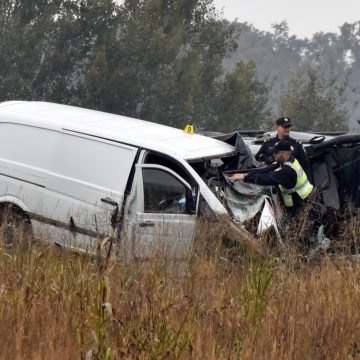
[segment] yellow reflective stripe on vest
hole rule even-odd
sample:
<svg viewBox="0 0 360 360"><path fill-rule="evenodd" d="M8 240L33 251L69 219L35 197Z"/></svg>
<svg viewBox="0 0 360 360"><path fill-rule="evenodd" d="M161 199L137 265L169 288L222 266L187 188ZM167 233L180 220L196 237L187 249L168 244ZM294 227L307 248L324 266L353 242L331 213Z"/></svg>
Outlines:
<svg viewBox="0 0 360 360"><path fill-rule="evenodd" d="M295 159L294 163L288 162L284 164L289 166L295 170L297 174L297 181L295 187L291 189L288 189L281 185L279 185L284 201L285 205L289 207L293 205L293 199L291 194L295 193L295 192L299 195L301 199L305 200L311 193L314 187L308 180L307 176L305 172L302 168L299 162Z"/></svg>

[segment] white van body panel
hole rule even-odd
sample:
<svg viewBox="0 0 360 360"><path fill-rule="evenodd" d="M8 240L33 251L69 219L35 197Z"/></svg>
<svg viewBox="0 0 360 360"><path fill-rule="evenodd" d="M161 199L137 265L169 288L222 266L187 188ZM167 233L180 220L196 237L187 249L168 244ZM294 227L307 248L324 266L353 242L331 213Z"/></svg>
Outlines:
<svg viewBox="0 0 360 360"><path fill-rule="evenodd" d="M143 148L155 150L178 159L193 160L227 154L231 154L234 150L233 146L211 138L195 134L188 134L181 130L167 126L127 117L65 105L40 102L26 102L14 101L0 103L0 121L4 122L6 118L11 122L17 122L59 131L68 130L78 133L84 133Z"/></svg>
<svg viewBox="0 0 360 360"><path fill-rule="evenodd" d="M116 222L122 209L124 214L122 233L124 251L133 256L146 257L154 247L156 238L170 249L170 253L184 256L192 242L196 221L195 213L173 213L168 209L164 212L151 212L144 210L145 197L144 193L145 185L152 178L143 178L143 172L151 174L151 169L164 171L178 189L183 188L183 192L192 191L191 186L171 169L154 164L142 164L140 150L164 154L181 166L197 184L197 203L201 195L215 214L227 214L227 211L188 162L233 154L234 147L220 141L199 135L186 134L181 130L136 119L68 106L41 102L14 102L0 103L0 201L13 203L29 214L35 234L83 251L94 251L97 237L108 235L117 238Z"/></svg>

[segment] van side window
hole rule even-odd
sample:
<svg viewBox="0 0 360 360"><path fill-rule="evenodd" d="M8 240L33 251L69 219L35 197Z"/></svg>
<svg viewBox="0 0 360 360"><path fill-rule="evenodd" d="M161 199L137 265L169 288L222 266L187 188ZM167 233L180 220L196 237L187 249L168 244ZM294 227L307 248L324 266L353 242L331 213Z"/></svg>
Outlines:
<svg viewBox="0 0 360 360"><path fill-rule="evenodd" d="M144 199L144 211L148 213L159 213L182 214L187 214L186 197L186 187L176 178L172 175L160 169L151 169L145 168L143 171Z"/></svg>
<svg viewBox="0 0 360 360"><path fill-rule="evenodd" d="M146 157L144 161L145 164L154 164L161 165L168 168L172 170L176 173L186 181L193 187L197 185L195 181L189 175L183 167L178 163L174 161L168 157L161 154L150 152L146 155Z"/></svg>

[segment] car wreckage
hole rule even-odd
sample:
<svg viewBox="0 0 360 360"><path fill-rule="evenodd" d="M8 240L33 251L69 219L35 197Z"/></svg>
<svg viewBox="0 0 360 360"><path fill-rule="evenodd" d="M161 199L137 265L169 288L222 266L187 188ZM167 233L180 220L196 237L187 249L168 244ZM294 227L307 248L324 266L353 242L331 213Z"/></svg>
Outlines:
<svg viewBox="0 0 360 360"><path fill-rule="evenodd" d="M333 236L335 232L334 218L344 218L345 214L351 213L350 209L354 210L360 207L360 134L342 133L314 133L292 132L290 136L302 142L311 165L312 172L311 179L314 185L321 191L323 204L328 211L331 218L328 222L326 229L329 237ZM213 133L205 133L207 135L226 142L235 147L237 156L226 160L222 167L225 182L224 195L229 210L233 215L236 221L243 223L248 230L260 234L264 231L273 228L280 243L283 243L284 231L282 224L283 213L277 193L271 187L238 182L232 183L226 182L227 174L236 171L248 172L264 165L255 160L254 156L264 142L275 136L276 132L251 132L234 132L229 134ZM324 223L320 231L324 231ZM254 229L254 220L257 225Z"/></svg>

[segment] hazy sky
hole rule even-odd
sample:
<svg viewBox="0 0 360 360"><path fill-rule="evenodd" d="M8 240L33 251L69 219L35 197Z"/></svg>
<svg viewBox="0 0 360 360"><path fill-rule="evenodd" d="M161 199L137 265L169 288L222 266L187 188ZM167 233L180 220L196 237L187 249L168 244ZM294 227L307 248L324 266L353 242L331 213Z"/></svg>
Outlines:
<svg viewBox="0 0 360 360"><path fill-rule="evenodd" d="M291 0L214 0L215 5L220 9L223 8L224 13L224 17L231 21L237 18L239 22L247 22L253 24L257 29L271 31L271 23L279 23L285 19L288 23L290 35L295 35L301 38L306 37L310 37L317 32L338 32L338 28L346 22L351 23L356 21L360 21L360 0L299 0L295 1Z"/></svg>

